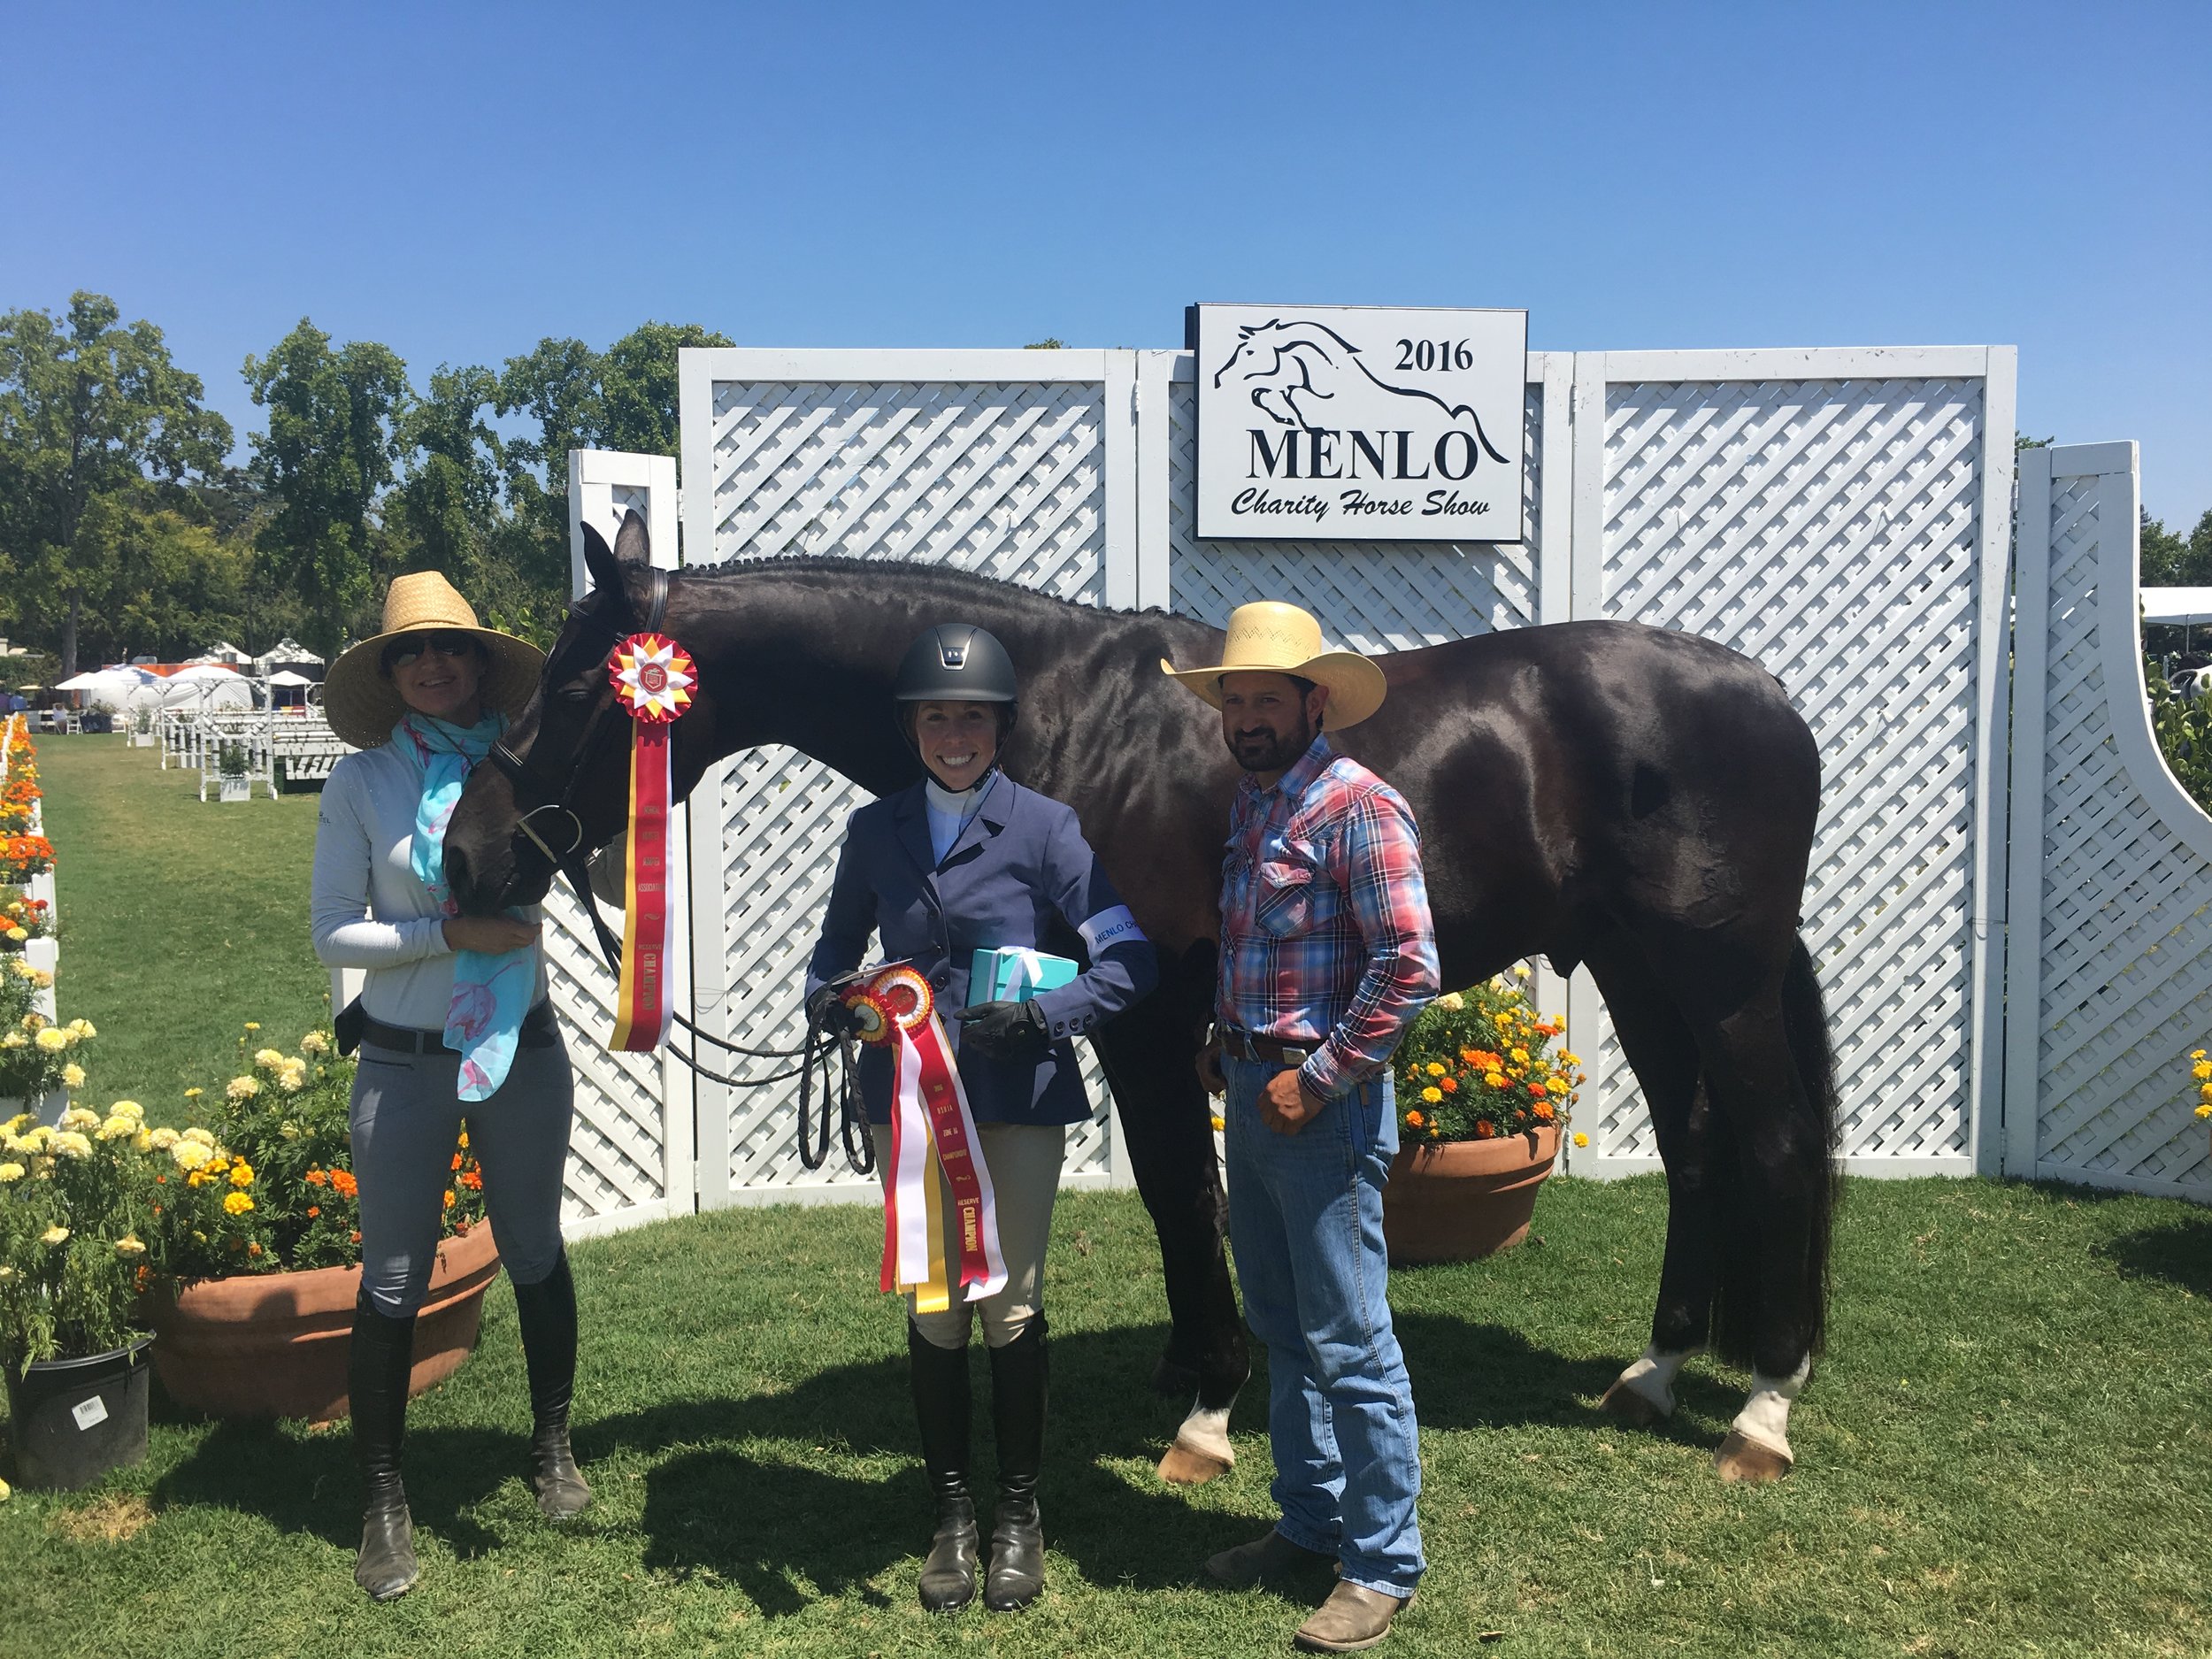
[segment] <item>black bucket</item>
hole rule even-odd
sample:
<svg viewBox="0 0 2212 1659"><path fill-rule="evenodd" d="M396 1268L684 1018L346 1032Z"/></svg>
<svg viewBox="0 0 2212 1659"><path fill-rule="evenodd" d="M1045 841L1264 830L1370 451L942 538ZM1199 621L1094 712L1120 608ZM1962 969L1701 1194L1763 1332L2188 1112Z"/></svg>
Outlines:
<svg viewBox="0 0 2212 1659"><path fill-rule="evenodd" d="M20 1485L32 1488L73 1490L89 1485L111 1469L142 1463L147 1455L151 1339L143 1339L126 1348L85 1357L36 1363L20 1376L11 1368L7 1378L12 1420L10 1430Z"/></svg>

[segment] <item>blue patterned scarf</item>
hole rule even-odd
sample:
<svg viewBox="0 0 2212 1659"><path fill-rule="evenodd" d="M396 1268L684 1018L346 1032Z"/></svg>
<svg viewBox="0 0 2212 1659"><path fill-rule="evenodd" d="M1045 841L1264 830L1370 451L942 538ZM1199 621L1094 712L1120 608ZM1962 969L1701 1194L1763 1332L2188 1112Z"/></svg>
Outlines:
<svg viewBox="0 0 2212 1659"><path fill-rule="evenodd" d="M465 949L456 952L453 992L445 1025L444 1041L460 1052L458 1099L480 1101L497 1090L509 1072L536 978L535 946L495 954ZM445 916L460 914L445 880L443 840L467 777L507 728L507 718L495 710L467 728L411 711L393 729L393 741L415 762L421 781L411 850L411 866Z"/></svg>

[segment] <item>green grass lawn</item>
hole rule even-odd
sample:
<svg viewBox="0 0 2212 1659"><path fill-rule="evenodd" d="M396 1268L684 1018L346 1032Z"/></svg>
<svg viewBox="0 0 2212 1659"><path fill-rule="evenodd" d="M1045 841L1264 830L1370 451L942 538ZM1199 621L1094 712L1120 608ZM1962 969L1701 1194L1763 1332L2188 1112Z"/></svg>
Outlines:
<svg viewBox="0 0 2212 1659"><path fill-rule="evenodd" d="M157 749L129 748L119 735L36 736L46 833L57 847L57 905L62 928L57 994L59 1017L89 1018L100 1035L85 1051L85 1100L100 1107L122 1097L141 1101L153 1123L188 1121L184 1088L216 1087L240 1070L237 1041L244 1021L260 1021L268 1041L291 1052L303 1031L328 1024L328 975L315 960L307 933L309 873L319 795L312 790L229 805L196 800L197 772L158 770Z"/></svg>
<svg viewBox="0 0 2212 1659"><path fill-rule="evenodd" d="M1053 1239L1054 1415L1043 1491L1051 1587L1027 1615L924 1616L913 1591L928 1525L895 1306L872 1290L880 1219L867 1209L719 1211L576 1247L584 1325L577 1443L599 1500L578 1525L544 1526L519 1479L528 1415L511 1294L494 1288L477 1356L411 1412L408 1466L426 1576L410 1597L373 1609L349 1582L358 1502L344 1433L183 1420L157 1403L150 1461L79 1494L19 1494L0 1507L0 1655L52 1659L245 1659L246 1655L905 1655L920 1653L1240 1655L1284 1653L1304 1605L1274 1593L1215 1594L1198 1563L1271 1520L1261 1377L1239 1406L1236 1473L1194 1493L1163 1487L1151 1471L1180 1411L1145 1390L1166 1320L1156 1249L1133 1197L1097 1193L1064 1198ZM1643 1343L1662 1243L1664 1189L1647 1179L1548 1184L1531 1243L1493 1261L1397 1274L1393 1291L1422 1420L1429 1578L1385 1651L1408 1655L2196 1655L2212 1651L2212 1214L2176 1202L1986 1182L1852 1182L1840 1224L1832 1345L1792 1421L1799 1470L1770 1488L1722 1487L1709 1464L1745 1379L1701 1363L1686 1373L1678 1417L1660 1433L1625 1432L1594 1409L1606 1382ZM87 1011L109 1047L91 1095L126 1076L147 1103L225 1072L234 1024L319 1018L323 982L304 946L305 862L313 798L204 810L136 753L92 739L46 742L49 822L63 858L65 1012Z"/></svg>

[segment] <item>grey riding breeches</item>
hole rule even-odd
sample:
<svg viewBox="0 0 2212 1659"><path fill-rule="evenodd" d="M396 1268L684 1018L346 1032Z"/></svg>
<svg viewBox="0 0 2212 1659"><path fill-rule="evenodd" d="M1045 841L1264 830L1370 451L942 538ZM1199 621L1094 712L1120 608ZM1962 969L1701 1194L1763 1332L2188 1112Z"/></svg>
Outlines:
<svg viewBox="0 0 2212 1659"><path fill-rule="evenodd" d="M573 1082L566 1051L557 1033L545 1047L518 1047L502 1087L482 1102L465 1102L457 1098L458 1056L450 1053L411 1054L363 1042L351 1098L352 1167L358 1187L364 1283L378 1312L397 1318L416 1312L426 1299L442 1228L445 1192L452 1181L452 1159L464 1123L482 1174L487 1209L503 1265L518 1286L541 1282L553 1271L562 1249L559 1214L573 1103Z"/></svg>

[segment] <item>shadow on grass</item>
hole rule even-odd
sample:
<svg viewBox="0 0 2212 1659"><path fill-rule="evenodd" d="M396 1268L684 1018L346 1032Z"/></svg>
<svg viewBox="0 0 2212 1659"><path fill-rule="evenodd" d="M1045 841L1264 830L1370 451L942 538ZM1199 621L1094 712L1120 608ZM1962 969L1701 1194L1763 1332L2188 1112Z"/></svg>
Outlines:
<svg viewBox="0 0 2212 1659"><path fill-rule="evenodd" d="M2139 1229L2121 1235L2096 1248L2096 1254L2112 1262L2124 1277L2162 1279L2200 1296L2212 1297L2212 1217L2191 1216L2170 1225Z"/></svg>
<svg viewBox="0 0 2212 1659"><path fill-rule="evenodd" d="M925 1552L933 1515L917 1454L902 1357L827 1368L784 1393L675 1400L629 1413L580 1418L575 1446L588 1473L619 1454L644 1463L644 1564L681 1576L709 1572L736 1586L769 1617L795 1615L820 1595L885 1601L875 1580ZM1166 1330L1154 1325L1055 1335L1053 1415L1042 1491L1049 1543L1090 1582L1150 1588L1193 1584L1206 1555L1254 1534L1253 1515L1198 1507L1148 1474L1179 1417L1183 1402L1156 1401L1141 1383ZM1440 1429L1550 1423L1606 1425L1592 1402L1615 1373L1612 1363L1566 1360L1501 1327L1418 1315L1400 1321L1424 1425ZM344 1431L304 1437L265 1425L221 1425L156 1486L157 1503L210 1505L263 1515L274 1525L349 1549L357 1543L359 1487ZM463 1557L531 1545L537 1525L505 1537L475 1517L480 1505L522 1471L526 1447L518 1399L515 1430L428 1425L409 1433L404 1469L415 1520ZM988 1363L979 1344L970 1351L976 1409L974 1482L987 1527L993 1466ZM1265 1370L1248 1386L1237 1420L1240 1431L1264 1429ZM1265 1513L1265 1464L1237 1474ZM848 1471L855 1462L887 1455L901 1461L890 1475Z"/></svg>

